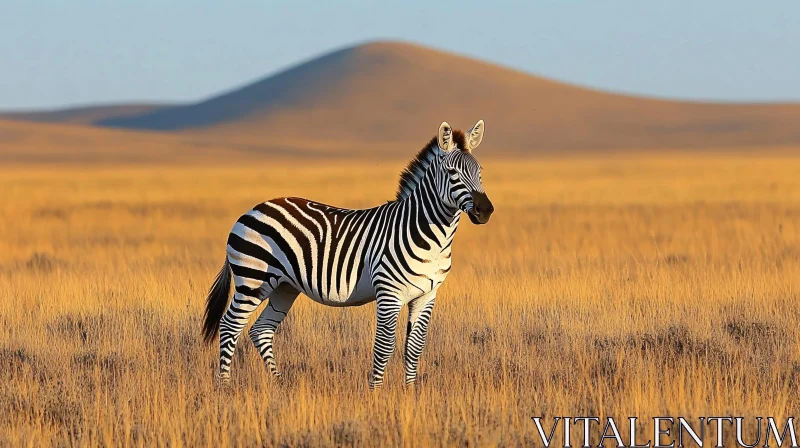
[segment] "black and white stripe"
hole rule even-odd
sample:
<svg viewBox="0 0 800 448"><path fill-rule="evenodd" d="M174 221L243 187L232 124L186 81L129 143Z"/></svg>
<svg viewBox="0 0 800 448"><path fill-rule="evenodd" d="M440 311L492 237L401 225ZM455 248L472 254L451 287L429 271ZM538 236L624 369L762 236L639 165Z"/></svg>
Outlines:
<svg viewBox="0 0 800 448"><path fill-rule="evenodd" d="M437 291L451 269L451 248L462 210L476 224L486 223L494 210L481 185L480 166L471 153L481 142L484 126L481 120L466 135L442 123L437 136L419 153L402 174L396 199L378 207L361 210L342 209L298 198L279 198L258 205L238 219L228 238L226 261L208 296L204 324L205 339L210 342L219 331L220 355L219 375L222 381L229 381L231 362L237 341L255 309L268 297L269 303L248 332L270 373L278 375L273 349L274 334L300 293L320 303L331 306L355 306L377 301L377 323L370 387L381 387L387 362L395 347L395 331L401 306L410 305L404 359L406 385L415 381L419 359L423 351ZM231 280L235 286L233 300L228 303Z"/></svg>

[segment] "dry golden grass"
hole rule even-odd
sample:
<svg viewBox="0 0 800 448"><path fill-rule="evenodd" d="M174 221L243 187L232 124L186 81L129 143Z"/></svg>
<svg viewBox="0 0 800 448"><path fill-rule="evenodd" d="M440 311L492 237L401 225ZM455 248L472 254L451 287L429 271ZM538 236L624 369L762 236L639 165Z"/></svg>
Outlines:
<svg viewBox="0 0 800 448"><path fill-rule="evenodd" d="M540 441L530 416L707 416L712 415L789 416L800 406L800 310L800 159L786 155L627 156L608 158L501 160L483 158L485 185L498 210L487 227L463 223L456 239L452 274L439 293L417 392L403 391L399 349L391 360L384 390L374 394L366 388L374 326L374 305L338 310L299 300L276 337L276 353L284 378L269 378L249 340L243 339L233 365L233 388L217 390L213 378L217 348L201 345L200 322L205 293L223 260L226 235L236 217L257 202L281 195L304 196L342 206L366 207L392 197L401 162L266 163L242 168L227 166L105 168L7 167L1 170L0 254L0 445L154 446L500 445L513 446Z"/></svg>

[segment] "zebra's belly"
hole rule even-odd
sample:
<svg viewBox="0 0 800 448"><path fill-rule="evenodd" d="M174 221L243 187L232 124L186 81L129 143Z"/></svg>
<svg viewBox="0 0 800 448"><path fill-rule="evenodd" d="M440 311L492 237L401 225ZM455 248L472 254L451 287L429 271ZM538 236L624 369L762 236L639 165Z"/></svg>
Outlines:
<svg viewBox="0 0 800 448"><path fill-rule="evenodd" d="M366 271L366 266L363 272L361 272L355 284L337 291L332 291L327 294L322 294L315 292L305 294L313 300L319 303L330 306L341 307L358 306L370 303L376 300L374 289L370 278Z"/></svg>

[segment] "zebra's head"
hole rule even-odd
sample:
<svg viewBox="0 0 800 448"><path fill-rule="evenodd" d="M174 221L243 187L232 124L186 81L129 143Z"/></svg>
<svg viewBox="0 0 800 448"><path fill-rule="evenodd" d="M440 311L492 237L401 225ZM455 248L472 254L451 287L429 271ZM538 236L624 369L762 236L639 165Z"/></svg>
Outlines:
<svg viewBox="0 0 800 448"><path fill-rule="evenodd" d="M443 153L441 166L447 179L439 189L442 199L447 205L459 209L467 214L471 222L475 224L484 224L488 222L494 208L483 188L481 177L481 166L471 152L481 144L485 127L483 120L479 120L466 134L460 131L454 131L447 122L443 122L439 127L437 139L439 147Z"/></svg>

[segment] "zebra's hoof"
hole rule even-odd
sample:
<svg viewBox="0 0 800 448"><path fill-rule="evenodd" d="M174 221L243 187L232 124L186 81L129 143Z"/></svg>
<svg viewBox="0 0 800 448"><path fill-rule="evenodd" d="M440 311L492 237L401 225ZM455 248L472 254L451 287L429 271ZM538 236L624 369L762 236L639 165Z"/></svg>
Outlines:
<svg viewBox="0 0 800 448"><path fill-rule="evenodd" d="M275 364L273 363L269 363L267 364L266 365L266 369L269 374L277 378L280 378L282 374L281 373L277 368Z"/></svg>
<svg viewBox="0 0 800 448"><path fill-rule="evenodd" d="M230 387L231 383L231 380L230 375L218 375L217 378L217 382L220 387Z"/></svg>

